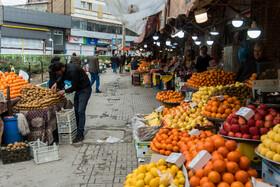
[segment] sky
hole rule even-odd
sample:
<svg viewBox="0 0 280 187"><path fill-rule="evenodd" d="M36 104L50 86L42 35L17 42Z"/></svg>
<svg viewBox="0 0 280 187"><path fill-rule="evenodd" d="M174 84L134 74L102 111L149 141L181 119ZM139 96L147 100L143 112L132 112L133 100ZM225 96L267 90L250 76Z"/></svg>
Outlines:
<svg viewBox="0 0 280 187"><path fill-rule="evenodd" d="M1 0L2 4L5 5L11 5L22 4L26 3L27 0Z"/></svg>

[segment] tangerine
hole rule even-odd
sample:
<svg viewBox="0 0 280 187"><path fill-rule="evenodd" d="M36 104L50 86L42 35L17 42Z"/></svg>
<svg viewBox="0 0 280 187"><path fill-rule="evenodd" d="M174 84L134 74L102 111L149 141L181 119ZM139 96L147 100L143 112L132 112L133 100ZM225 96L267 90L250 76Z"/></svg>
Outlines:
<svg viewBox="0 0 280 187"><path fill-rule="evenodd" d="M192 176L189 181L189 183L193 186L199 186L200 184L200 178L196 176Z"/></svg>
<svg viewBox="0 0 280 187"><path fill-rule="evenodd" d="M244 184L239 181L236 181L232 183L231 186L232 187L244 187Z"/></svg>
<svg viewBox="0 0 280 187"><path fill-rule="evenodd" d="M229 151L233 151L236 150L237 146L237 143L236 142L232 140L228 140L227 142L226 140L225 146Z"/></svg>
<svg viewBox="0 0 280 187"><path fill-rule="evenodd" d="M220 172L224 172L226 168L226 164L224 160L217 160L213 162L213 170L222 173Z"/></svg>
<svg viewBox="0 0 280 187"><path fill-rule="evenodd" d="M236 180L241 182L244 183L245 183L249 181L249 176L247 172L243 170L240 170L235 173L235 178Z"/></svg>
<svg viewBox="0 0 280 187"><path fill-rule="evenodd" d="M223 181L229 184L233 183L235 180L234 175L231 173L224 173L222 177L222 181Z"/></svg>
<svg viewBox="0 0 280 187"><path fill-rule="evenodd" d="M235 162L228 161L230 162L226 163L226 165L227 171L234 174L235 173L239 170L239 165Z"/></svg>
<svg viewBox="0 0 280 187"><path fill-rule="evenodd" d="M241 156L240 159L239 164L239 168L242 170L248 170L250 167L250 161L247 157L243 156Z"/></svg>
<svg viewBox="0 0 280 187"><path fill-rule="evenodd" d="M251 168L250 167L247 171L248 174L250 178L253 177L257 178L258 176L258 174L256 170Z"/></svg>
<svg viewBox="0 0 280 187"><path fill-rule="evenodd" d="M219 183L217 187L230 187L228 183L224 182L220 182L222 183Z"/></svg>
<svg viewBox="0 0 280 187"><path fill-rule="evenodd" d="M208 177L209 181L215 184L216 184L220 183L221 179L221 178L220 174L216 171L211 171L208 175Z"/></svg>
<svg viewBox="0 0 280 187"><path fill-rule="evenodd" d="M240 161L240 157L238 153L236 151L232 151L228 153L227 157L228 161L232 161L238 163Z"/></svg>

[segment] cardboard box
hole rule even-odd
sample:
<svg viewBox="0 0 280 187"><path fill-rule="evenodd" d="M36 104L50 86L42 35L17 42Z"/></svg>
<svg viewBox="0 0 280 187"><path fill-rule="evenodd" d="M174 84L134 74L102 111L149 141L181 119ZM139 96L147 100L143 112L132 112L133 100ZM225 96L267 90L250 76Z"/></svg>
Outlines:
<svg viewBox="0 0 280 187"><path fill-rule="evenodd" d="M252 177L251 178L251 182L253 187L272 187L272 186L266 183L256 180L256 178Z"/></svg>
<svg viewBox="0 0 280 187"><path fill-rule="evenodd" d="M198 155L189 163L188 167L194 172L195 172L199 169L204 167L208 161L212 158L212 155L208 152L205 150L201 150L203 151L200 151Z"/></svg>
<svg viewBox="0 0 280 187"><path fill-rule="evenodd" d="M175 164L180 168L186 161L186 160L185 156L181 153L171 153L166 160L166 162L172 163Z"/></svg>
<svg viewBox="0 0 280 187"><path fill-rule="evenodd" d="M270 184L271 185L280 187L280 165L276 165L276 164L270 162L263 159L262 160L262 178L265 182Z"/></svg>
<svg viewBox="0 0 280 187"><path fill-rule="evenodd" d="M153 153L153 152L150 147L150 142L137 142L134 138L134 142L136 150L137 157L150 157Z"/></svg>
<svg viewBox="0 0 280 187"><path fill-rule="evenodd" d="M237 115L244 117L247 121L248 120L253 117L255 113L254 112L252 109L244 107L242 107L236 112L236 116Z"/></svg>
<svg viewBox="0 0 280 187"><path fill-rule="evenodd" d="M198 129L194 129L192 130L187 134L192 135L200 136L198 135L200 135L200 131Z"/></svg>
<svg viewBox="0 0 280 187"><path fill-rule="evenodd" d="M168 157L166 156L161 155L157 154L152 154L151 158L150 163L155 162L155 163L159 161L157 160L163 159L167 160L165 161L168 162L168 158L170 155ZM183 172L183 174L185 178L185 182L184 187L190 187L189 181L188 179L188 175L186 167L185 168L184 163L180 168ZM179 153L177 154L181 154L181 155L183 154Z"/></svg>

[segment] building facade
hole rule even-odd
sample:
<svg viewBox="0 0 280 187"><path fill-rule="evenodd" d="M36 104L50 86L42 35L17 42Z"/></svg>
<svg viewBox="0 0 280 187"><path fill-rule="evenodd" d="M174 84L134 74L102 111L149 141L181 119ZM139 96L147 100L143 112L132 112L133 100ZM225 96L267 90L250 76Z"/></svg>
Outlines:
<svg viewBox="0 0 280 187"><path fill-rule="evenodd" d="M17 8L6 6L1 6L0 9L3 13L1 19L1 40L0 44L1 54L64 54L66 46L66 37L65 37L71 28L71 16L55 14L27 9Z"/></svg>

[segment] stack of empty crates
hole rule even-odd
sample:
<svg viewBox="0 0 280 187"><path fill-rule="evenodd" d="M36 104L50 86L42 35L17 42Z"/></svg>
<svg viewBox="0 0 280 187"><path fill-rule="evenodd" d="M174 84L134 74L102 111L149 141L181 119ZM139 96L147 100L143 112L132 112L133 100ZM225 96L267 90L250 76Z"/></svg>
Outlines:
<svg viewBox="0 0 280 187"><path fill-rule="evenodd" d="M72 144L77 134L77 128L75 115L74 108L72 109L63 109L59 112L56 113L57 123L58 132L59 136L59 143L62 144Z"/></svg>

